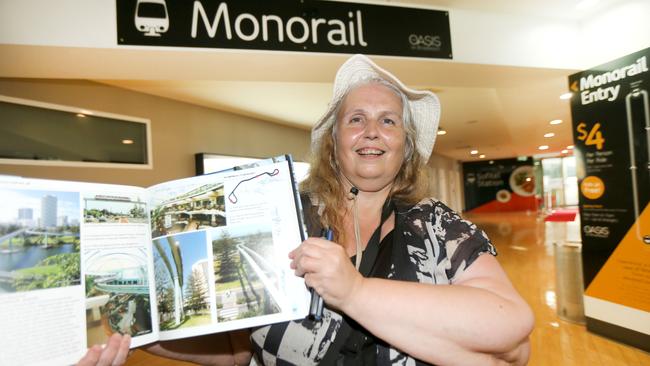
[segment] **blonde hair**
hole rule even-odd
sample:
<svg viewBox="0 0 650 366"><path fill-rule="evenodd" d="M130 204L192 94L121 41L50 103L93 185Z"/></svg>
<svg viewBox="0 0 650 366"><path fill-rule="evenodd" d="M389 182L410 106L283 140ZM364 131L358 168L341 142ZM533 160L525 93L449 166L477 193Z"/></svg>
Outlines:
<svg viewBox="0 0 650 366"><path fill-rule="evenodd" d="M335 101L336 105L332 118L333 120L321 139L316 152L312 152L309 159L310 165L308 176L300 185L301 191L316 199L323 208L320 218L320 224L333 230L335 240L340 242L345 240L343 233L343 222L339 209L345 205L349 192L344 190L342 178L336 156L336 125L339 111L348 94L357 87L372 83L376 83L387 87L398 95L402 101L403 109L402 117L405 133L405 152L402 164L393 182L389 198L408 204L414 204L421 200L428 191L428 180L424 166L427 159L415 151L416 131L406 95L393 85L382 79L368 79L352 85L341 98Z"/></svg>

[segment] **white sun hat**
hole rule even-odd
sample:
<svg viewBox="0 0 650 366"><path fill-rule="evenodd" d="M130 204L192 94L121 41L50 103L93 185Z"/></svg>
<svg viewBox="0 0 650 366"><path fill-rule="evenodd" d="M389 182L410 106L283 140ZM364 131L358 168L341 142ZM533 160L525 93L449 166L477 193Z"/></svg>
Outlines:
<svg viewBox="0 0 650 366"><path fill-rule="evenodd" d="M358 54L348 59L338 70L335 79L332 99L325 114L319 119L312 129L311 136L311 149L315 154L318 150L321 139L326 132L334 123L336 119L335 110L337 106L350 87L363 81L377 78L385 80L399 89L406 95L416 131L415 142L416 151L420 154L423 162L427 162L432 152L437 133L440 116L440 104L436 95L430 91L416 90L407 87L391 73L378 66L366 56Z"/></svg>

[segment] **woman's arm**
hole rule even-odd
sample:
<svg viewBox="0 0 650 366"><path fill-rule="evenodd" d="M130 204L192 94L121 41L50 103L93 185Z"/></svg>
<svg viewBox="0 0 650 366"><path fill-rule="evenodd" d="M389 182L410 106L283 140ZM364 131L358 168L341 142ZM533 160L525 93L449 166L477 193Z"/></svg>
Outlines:
<svg viewBox="0 0 650 366"><path fill-rule="evenodd" d="M533 326L533 315L527 304L519 296L511 285L494 257L490 255L482 255L463 273L455 285L433 285L376 279L362 279L359 287L352 291L349 299L341 303L341 309L375 335L416 358L439 364L489 364L501 360L516 364L525 364L528 358L522 359L525 354L517 349L527 348L527 340Z"/></svg>
<svg viewBox="0 0 650 366"><path fill-rule="evenodd" d="M291 254L296 275L304 275L307 284L315 288L328 305L339 308L375 335L400 350L420 360L441 365L454 364L524 364L528 357L528 336L532 329L534 320L530 308L517 293L494 257L488 254L482 255L471 264L453 285L433 285L363 277L353 268L341 246L316 238L310 238Z"/></svg>
<svg viewBox="0 0 650 366"><path fill-rule="evenodd" d="M251 333L247 330L241 330L214 334L170 341L163 341L141 347L146 351L163 357L192 362L203 365L225 366L240 365L248 365L252 355L249 337Z"/></svg>

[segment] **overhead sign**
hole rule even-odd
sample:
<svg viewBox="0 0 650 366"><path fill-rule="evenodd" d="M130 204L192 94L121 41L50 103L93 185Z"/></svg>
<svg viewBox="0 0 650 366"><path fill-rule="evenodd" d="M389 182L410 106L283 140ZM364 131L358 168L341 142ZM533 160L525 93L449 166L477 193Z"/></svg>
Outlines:
<svg viewBox="0 0 650 366"><path fill-rule="evenodd" d="M571 102L576 158L576 171L579 183L583 266L585 286L585 313L589 330L650 351L650 100L648 91L650 86L650 47L602 65L570 76L569 85L574 93Z"/></svg>
<svg viewBox="0 0 650 366"><path fill-rule="evenodd" d="M211 1L205 0L183 1L148 0L116 0L118 44L123 45L269 50L306 52L353 53L451 59L452 55L449 16L447 11L329 1L300 0L286 1L252 0L244 1Z"/></svg>

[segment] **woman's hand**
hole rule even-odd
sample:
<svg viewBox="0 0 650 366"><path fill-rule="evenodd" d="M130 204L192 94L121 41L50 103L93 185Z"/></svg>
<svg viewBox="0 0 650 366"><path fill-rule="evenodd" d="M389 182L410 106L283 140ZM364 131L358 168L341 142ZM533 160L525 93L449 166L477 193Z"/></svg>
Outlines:
<svg viewBox="0 0 650 366"><path fill-rule="evenodd" d="M329 305L345 311L344 306L350 303L365 279L355 268L341 245L321 238L308 238L297 248L288 254L291 260L291 268L295 270L295 275L304 277L306 285L314 289L323 299Z"/></svg>
<svg viewBox="0 0 650 366"><path fill-rule="evenodd" d="M123 336L118 333L114 333L109 339L105 346L95 345L89 349L86 354L77 364L77 366L116 366L123 365L126 361L129 351L131 340L131 338L128 334Z"/></svg>

